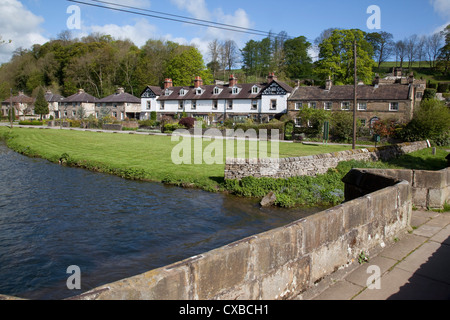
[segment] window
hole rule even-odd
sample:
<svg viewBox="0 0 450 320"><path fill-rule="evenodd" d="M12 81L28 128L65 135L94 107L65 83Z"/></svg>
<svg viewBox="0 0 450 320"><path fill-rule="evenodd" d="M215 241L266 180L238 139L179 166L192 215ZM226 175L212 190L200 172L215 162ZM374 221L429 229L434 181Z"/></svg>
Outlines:
<svg viewBox="0 0 450 320"><path fill-rule="evenodd" d="M350 110L350 102L342 102L341 105L341 109L344 110Z"/></svg>
<svg viewBox="0 0 450 320"><path fill-rule="evenodd" d="M252 89L252 94L257 94L259 92L259 88L257 86L253 86Z"/></svg>
<svg viewBox="0 0 450 320"><path fill-rule="evenodd" d="M196 94L199 95L203 94L202 93L202 89L201 88L197 88L196 90Z"/></svg>
<svg viewBox="0 0 450 320"><path fill-rule="evenodd" d="M310 108L315 109L316 109L317 105L317 103L315 102L310 102L309 105Z"/></svg>
<svg viewBox="0 0 450 320"><path fill-rule="evenodd" d="M151 101L147 101L147 105L146 109L149 110L151 110Z"/></svg>
<svg viewBox="0 0 450 320"><path fill-rule="evenodd" d="M303 106L303 103L301 102L297 102L299 103L295 103L295 110L301 110Z"/></svg>
<svg viewBox="0 0 450 320"><path fill-rule="evenodd" d="M295 125L299 127L301 126L301 122L302 122L300 117L299 117L295 119Z"/></svg>
<svg viewBox="0 0 450 320"><path fill-rule="evenodd" d="M113 112L113 117L116 118L117 118L117 112Z"/></svg>
<svg viewBox="0 0 450 320"><path fill-rule="evenodd" d="M256 100L252 100L251 110L257 110L258 108L258 101Z"/></svg>
<svg viewBox="0 0 450 320"><path fill-rule="evenodd" d="M164 110L165 109L165 105L164 101L161 101L160 106L160 110Z"/></svg>
<svg viewBox="0 0 450 320"><path fill-rule="evenodd" d="M276 110L277 108L277 100L271 100L271 105L270 109L272 110Z"/></svg>
<svg viewBox="0 0 450 320"><path fill-rule="evenodd" d="M213 100L212 110L213 109L214 110L218 110L218 101L217 100Z"/></svg>
<svg viewBox="0 0 450 320"><path fill-rule="evenodd" d="M332 110L332 107L333 103L331 102L325 102L324 105L324 110Z"/></svg>
<svg viewBox="0 0 450 320"><path fill-rule="evenodd" d="M191 108L192 110L196 110L197 104L197 102L195 101L191 101Z"/></svg>
<svg viewBox="0 0 450 320"><path fill-rule="evenodd" d="M228 100L227 105L227 110L232 110L233 108L233 101L232 100Z"/></svg>
<svg viewBox="0 0 450 320"><path fill-rule="evenodd" d="M237 87L233 87L232 90L232 94L238 94L239 92L239 88Z"/></svg>
<svg viewBox="0 0 450 320"><path fill-rule="evenodd" d="M165 96L169 96L171 93L171 91L167 89L165 91Z"/></svg>
<svg viewBox="0 0 450 320"><path fill-rule="evenodd" d="M359 119L360 122L362 127L365 127L366 125L366 120L364 119Z"/></svg>
<svg viewBox="0 0 450 320"><path fill-rule="evenodd" d="M367 110L367 103L365 102L360 102L362 103L358 103L358 110Z"/></svg>
<svg viewBox="0 0 450 320"><path fill-rule="evenodd" d="M391 102L389 108L390 111L397 111L399 110L399 106L398 102Z"/></svg>
<svg viewBox="0 0 450 320"><path fill-rule="evenodd" d="M185 89L181 89L180 91L180 95L183 96L186 94L186 90Z"/></svg>
<svg viewBox="0 0 450 320"><path fill-rule="evenodd" d="M220 93L220 88L216 87L215 87L213 92L214 94L215 95L221 94Z"/></svg>
<svg viewBox="0 0 450 320"><path fill-rule="evenodd" d="M421 92L417 92L416 97L418 99L422 99L423 95L423 93Z"/></svg>
<svg viewBox="0 0 450 320"><path fill-rule="evenodd" d="M75 118L76 115L76 111L72 111L72 114Z"/></svg>
<svg viewBox="0 0 450 320"><path fill-rule="evenodd" d="M184 108L184 102L183 101L179 101L178 108L178 110L183 110Z"/></svg>

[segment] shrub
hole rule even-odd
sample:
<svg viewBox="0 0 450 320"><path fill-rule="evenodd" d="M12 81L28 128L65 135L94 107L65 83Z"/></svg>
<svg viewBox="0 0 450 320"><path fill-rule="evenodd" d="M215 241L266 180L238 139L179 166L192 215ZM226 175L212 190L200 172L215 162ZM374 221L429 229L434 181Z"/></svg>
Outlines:
<svg viewBox="0 0 450 320"><path fill-rule="evenodd" d="M38 126L42 126L43 124L43 122L41 121L34 120L30 121L21 121L20 120L19 125L27 125Z"/></svg>
<svg viewBox="0 0 450 320"><path fill-rule="evenodd" d="M449 84L447 83L439 83L437 87L437 92L441 93L445 93L447 92L449 88Z"/></svg>
<svg viewBox="0 0 450 320"><path fill-rule="evenodd" d="M416 141L428 139L435 140L435 143L443 143L446 139L445 135L450 129L450 111L443 102L435 99L431 99L429 100L424 100L416 111L412 120L404 128L401 133L401 138L405 141Z"/></svg>
<svg viewBox="0 0 450 320"><path fill-rule="evenodd" d="M423 100L435 99L436 94L437 90L433 88L428 88L424 90Z"/></svg>
<svg viewBox="0 0 450 320"><path fill-rule="evenodd" d="M194 127L195 123L195 118L189 117L185 118L183 118L179 121L179 125L180 125L188 129L190 129Z"/></svg>

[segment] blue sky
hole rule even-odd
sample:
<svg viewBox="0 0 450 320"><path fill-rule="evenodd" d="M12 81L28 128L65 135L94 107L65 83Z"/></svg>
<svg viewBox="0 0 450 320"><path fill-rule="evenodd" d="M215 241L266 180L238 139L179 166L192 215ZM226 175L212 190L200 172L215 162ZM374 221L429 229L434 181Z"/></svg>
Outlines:
<svg viewBox="0 0 450 320"><path fill-rule="evenodd" d="M394 35L395 40L403 39L413 34L427 35L440 30L450 22L450 0L311 0L307 1L265 0L253 1L231 0L223 1L201 0L103 0L142 8L267 31L279 32L284 30L291 36L305 36L312 41L324 30L331 27L348 28L358 28L366 32L387 31ZM110 33L117 38L129 38L139 46L143 45L147 39L164 39L196 45L205 55L208 42L216 38L220 40L233 39L241 47L250 39L261 40L259 36L250 35L196 26L96 8L63 0L2 0L2 10L0 10L0 35L5 39L11 39L13 43L0 46L0 62L8 61L13 50L18 47L28 48L34 43L43 43L55 37L60 32L67 29L67 21L70 16L66 9L71 5L76 5L80 8L81 18L81 29L73 31L76 36L82 36L94 32ZM367 13L367 9L371 4L380 7L381 29L371 31L367 26L367 20L372 15ZM87 3L92 0L79 0Z"/></svg>

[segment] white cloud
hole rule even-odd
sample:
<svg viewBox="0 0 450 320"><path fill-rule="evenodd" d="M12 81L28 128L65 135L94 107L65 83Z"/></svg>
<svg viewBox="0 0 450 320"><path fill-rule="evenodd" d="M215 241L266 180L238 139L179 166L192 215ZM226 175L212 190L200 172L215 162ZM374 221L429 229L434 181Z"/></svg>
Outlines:
<svg viewBox="0 0 450 320"><path fill-rule="evenodd" d="M26 49L30 48L33 44L43 44L49 40L41 34L43 31L40 26L44 22L44 18L35 15L24 7L20 1L16 0L2 0L2 6L0 12L0 34L3 40L12 40L12 42L8 44L4 44L0 46L0 64L9 61L14 50L21 47Z"/></svg>
<svg viewBox="0 0 450 320"><path fill-rule="evenodd" d="M157 28L149 23L146 19L138 19L134 25L127 25L121 26L114 24L109 24L101 26L95 25L84 28L81 33L76 35L78 37L82 37L87 35L91 33L99 33L106 34L110 35L116 39L124 40L127 39L131 40L133 43L139 47L143 46L146 42L150 39L158 38L157 32Z"/></svg>
<svg viewBox="0 0 450 320"><path fill-rule="evenodd" d="M250 36L244 33L221 29L222 28L230 28L225 25L234 26L245 28L252 28L252 23L246 11L240 8L236 9L233 13L225 13L222 8L217 8L211 11L207 7L205 0L170 0L174 4L180 9L188 12L193 18L215 22L223 25L217 25L218 28L214 27L203 27L193 26L200 31L199 36L192 39L189 44L196 46L207 60L208 54L208 43L217 38L219 41L234 40L240 48L243 46Z"/></svg>
<svg viewBox="0 0 450 320"><path fill-rule="evenodd" d="M430 2L434 8L435 11L444 18L449 19L450 19L450 1L448 0L430 0Z"/></svg>
<svg viewBox="0 0 450 320"><path fill-rule="evenodd" d="M211 19L211 15L208 9L207 8L205 0L171 0L171 2L177 6L180 10L185 10L191 14L194 18L198 19L207 20Z"/></svg>
<svg viewBox="0 0 450 320"><path fill-rule="evenodd" d="M150 4L150 0L106 0L106 2L114 3L116 4L128 6L132 7L145 8L149 8L151 3Z"/></svg>

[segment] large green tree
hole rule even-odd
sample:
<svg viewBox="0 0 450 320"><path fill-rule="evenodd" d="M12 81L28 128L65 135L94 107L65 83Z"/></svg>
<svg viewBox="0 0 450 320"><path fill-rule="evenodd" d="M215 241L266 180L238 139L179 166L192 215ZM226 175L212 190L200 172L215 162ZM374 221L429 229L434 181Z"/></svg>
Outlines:
<svg viewBox="0 0 450 320"><path fill-rule="evenodd" d="M45 96L44 89L41 87L39 90L36 98L34 111L36 115L37 114L40 115L41 121L43 117L43 115L49 114L48 102L46 101Z"/></svg>
<svg viewBox="0 0 450 320"><path fill-rule="evenodd" d="M301 36L296 38L286 40L284 44L285 68L285 72L288 77L292 79L298 79L310 76L312 71L312 58L308 55L308 51L311 47L311 43L308 42L304 36Z"/></svg>
<svg viewBox="0 0 450 320"><path fill-rule="evenodd" d="M373 49L374 56L373 57L377 63L379 69L381 64L386 61L392 55L394 51L394 47L395 43L394 43L392 34L384 31L379 32L375 32L366 34L366 40L372 45Z"/></svg>
<svg viewBox="0 0 450 320"><path fill-rule="evenodd" d="M200 76L203 80L204 84L208 84L212 82L212 76L210 71L206 69L202 56L197 48L188 46L190 47L176 48L179 53L173 55L172 59L168 63L165 73L166 77L171 78L174 86L188 86L193 84L193 81L196 76Z"/></svg>
<svg viewBox="0 0 450 320"><path fill-rule="evenodd" d="M365 33L357 29L346 30L340 29L335 29L329 37L323 40L319 47L320 51L318 60L314 71L320 78L325 79L329 78L333 79L336 84L352 84L354 81L354 42L356 39L357 65L357 74L358 80L368 83L372 80L373 74L372 70L376 65L375 61L372 59L373 53L372 45L365 39Z"/></svg>

